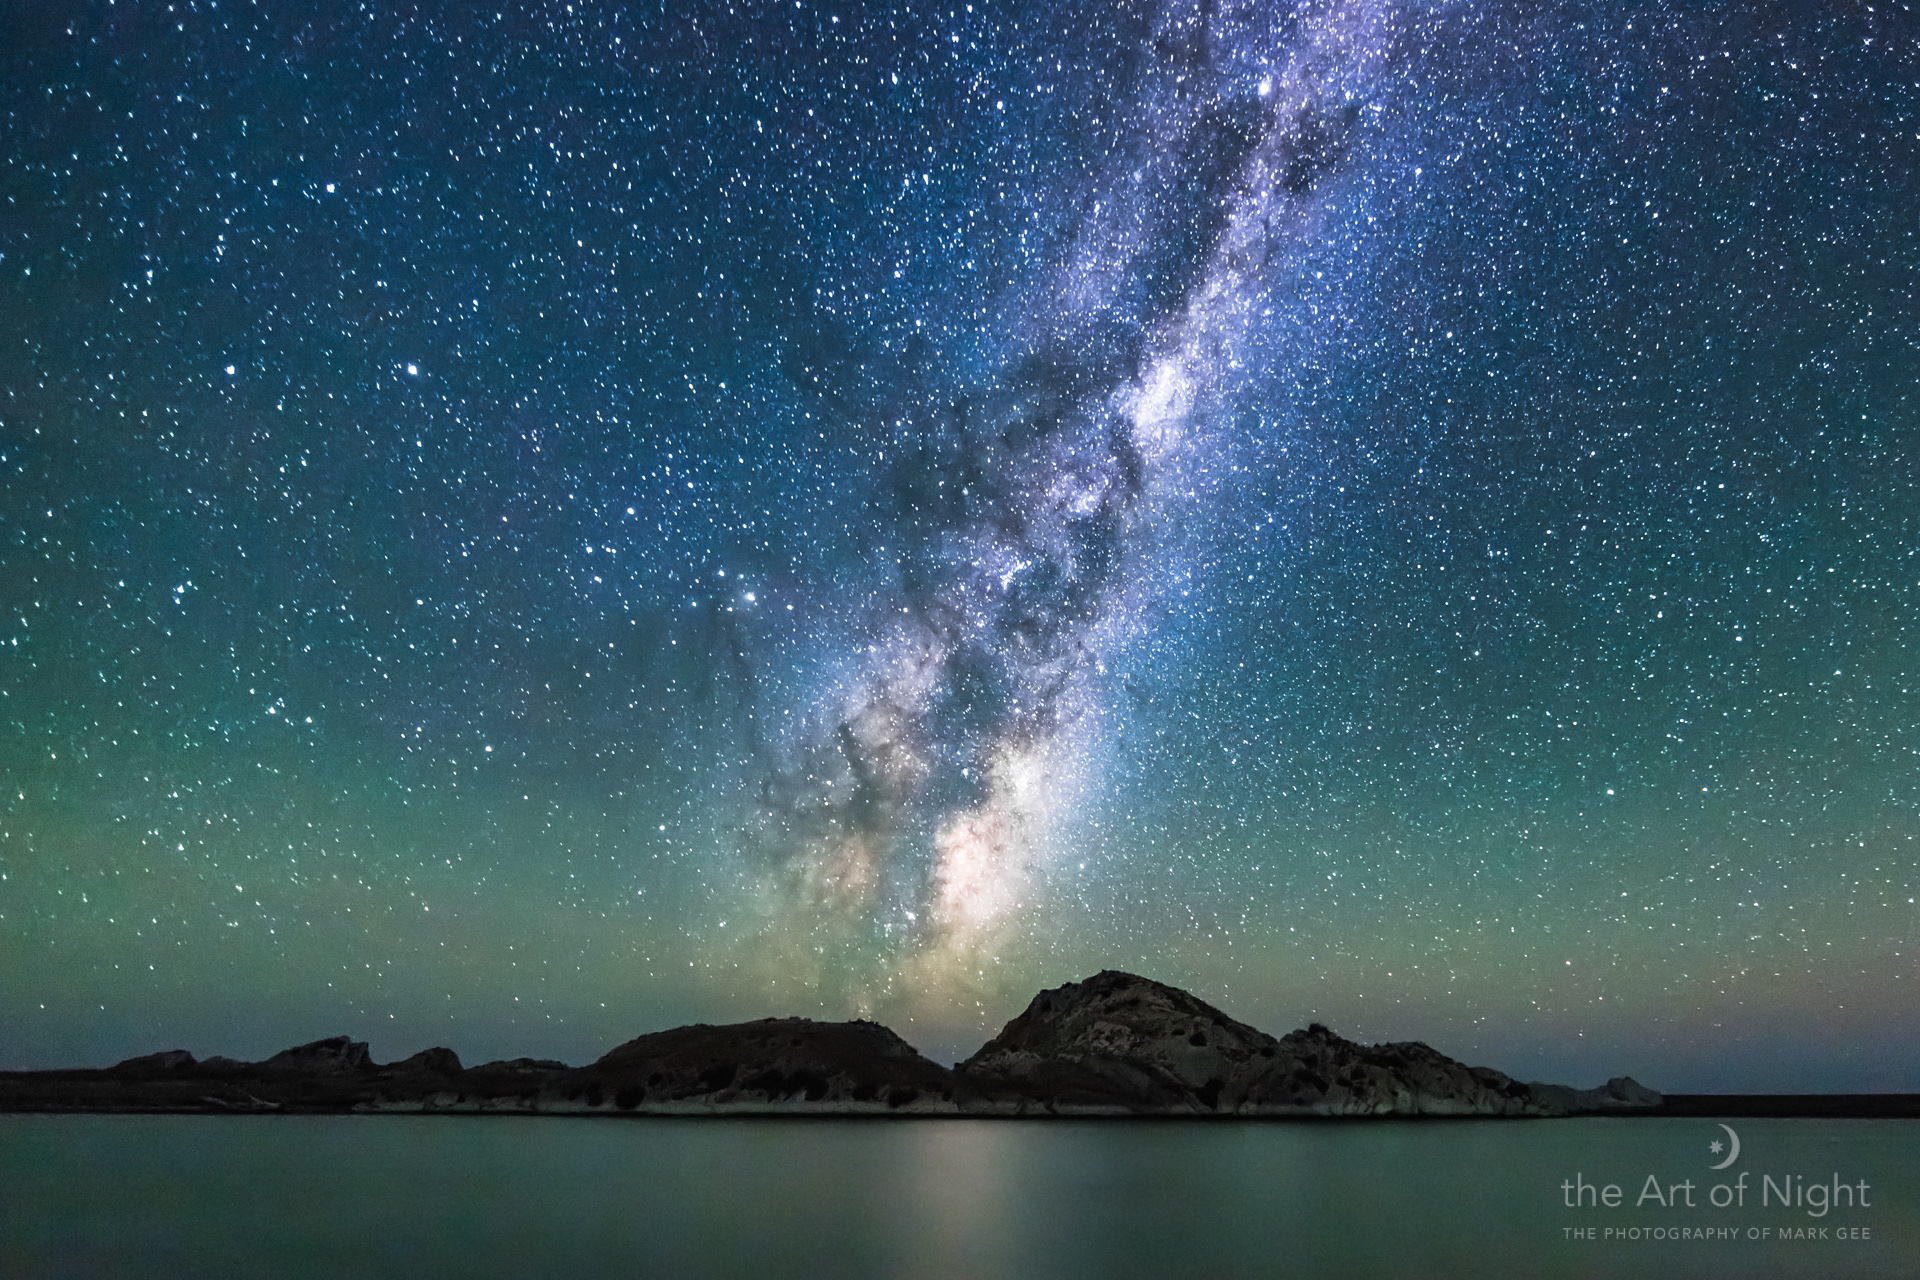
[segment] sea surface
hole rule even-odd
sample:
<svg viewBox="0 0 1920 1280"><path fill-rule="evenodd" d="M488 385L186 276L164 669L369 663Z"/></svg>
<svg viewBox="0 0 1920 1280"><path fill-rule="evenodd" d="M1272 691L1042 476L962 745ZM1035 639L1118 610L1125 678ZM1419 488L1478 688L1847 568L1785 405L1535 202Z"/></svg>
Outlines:
<svg viewBox="0 0 1920 1280"><path fill-rule="evenodd" d="M1920 1121L1731 1120L1742 1149L1729 1169L1710 1171L1732 1148L1714 1120L1247 1122L366 1117L0 1116L0 1277L441 1277L1073 1277L1884 1277L1920 1277ZM1868 1183L1865 1206L1760 1203L1766 1193L1834 1183ZM1574 1175L1596 1188L1620 1187L1619 1207L1565 1205ZM1745 1174L1744 1203L1713 1207L1716 1186L1731 1198ZM1645 1199L1650 1176L1671 1205Z"/></svg>

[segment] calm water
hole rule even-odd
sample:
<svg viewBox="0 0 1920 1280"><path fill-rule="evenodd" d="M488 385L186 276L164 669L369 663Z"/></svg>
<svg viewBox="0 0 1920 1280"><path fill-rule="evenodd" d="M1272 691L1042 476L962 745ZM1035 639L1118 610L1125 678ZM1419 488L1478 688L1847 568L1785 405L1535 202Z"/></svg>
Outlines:
<svg viewBox="0 0 1920 1280"><path fill-rule="evenodd" d="M1920 1276L1920 1122L1736 1121L1744 1153L1724 1174L1706 1170L1718 1126L1707 1120L1315 1124L289 1117L0 1117L0 1276L651 1277L991 1277L1266 1276ZM1708 1187L1746 1170L1753 1198L1765 1173L1869 1182L1869 1208L1833 1209L1822 1218L1779 1206L1708 1209ZM1566 1239L1566 1228L1735 1227L1734 1241ZM1619 1183L1629 1204L1615 1210L1564 1208L1561 1183L1578 1172L1594 1184ZM1702 1208L1631 1207L1649 1172L1670 1183L1692 1178ZM1787 1227L1825 1228L1828 1239L1781 1240Z"/></svg>

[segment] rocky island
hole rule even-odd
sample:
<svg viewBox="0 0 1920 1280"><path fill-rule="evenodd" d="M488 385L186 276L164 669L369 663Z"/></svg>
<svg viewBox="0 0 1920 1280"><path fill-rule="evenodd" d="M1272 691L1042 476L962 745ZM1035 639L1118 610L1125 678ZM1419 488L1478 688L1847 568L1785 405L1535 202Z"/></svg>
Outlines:
<svg viewBox="0 0 1920 1280"><path fill-rule="evenodd" d="M952 1069L933 1062L878 1023L778 1018L722 1026L694 1025L639 1036L583 1067L529 1057L465 1066L451 1050L434 1047L392 1064L375 1064L365 1043L343 1036L315 1041L252 1063L173 1050L136 1057L106 1069L0 1073L0 1111L352 1112L667 1115L738 1114L1207 1117L1538 1116L1659 1110L1662 1097L1624 1077L1592 1090L1520 1082L1487 1067L1469 1067L1419 1042L1358 1045L1316 1024L1278 1038L1241 1023L1185 991L1130 974L1108 971L1041 993L980 1050Z"/></svg>

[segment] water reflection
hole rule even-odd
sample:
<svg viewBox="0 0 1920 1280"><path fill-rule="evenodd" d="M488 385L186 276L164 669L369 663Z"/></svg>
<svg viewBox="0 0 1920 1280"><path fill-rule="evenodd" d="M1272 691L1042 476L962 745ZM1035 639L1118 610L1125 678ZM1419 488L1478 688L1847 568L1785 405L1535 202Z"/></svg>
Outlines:
<svg viewBox="0 0 1920 1280"><path fill-rule="evenodd" d="M316 1276L926 1277L1341 1276L1908 1276L1920 1274L1920 1122L1773 1121L1742 1124L1749 1160L1777 1170L1866 1177L1877 1187L1874 1209L1830 1215L1827 1226L1870 1226L1872 1240L1821 1245L1568 1242L1565 1226L1693 1221L1645 1209L1606 1217L1567 1211L1557 1189L1568 1174L1629 1179L1651 1169L1703 1175L1703 1122L1675 1120L1322 1124L733 1120L726 1121L395 1118L0 1117L0 1276Z"/></svg>

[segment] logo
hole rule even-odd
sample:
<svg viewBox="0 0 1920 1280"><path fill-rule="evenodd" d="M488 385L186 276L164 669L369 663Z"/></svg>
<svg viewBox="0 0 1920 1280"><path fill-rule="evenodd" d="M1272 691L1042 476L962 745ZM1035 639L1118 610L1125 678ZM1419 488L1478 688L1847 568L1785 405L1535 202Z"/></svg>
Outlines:
<svg viewBox="0 0 1920 1280"><path fill-rule="evenodd" d="M1739 1135L1731 1126L1722 1123L1719 1127L1725 1132L1731 1144L1731 1148L1720 1162L1709 1166L1711 1170L1726 1170L1738 1160L1741 1147ZM1719 1155L1726 1146L1716 1138L1708 1144L1709 1153Z"/></svg>
<svg viewBox="0 0 1920 1280"><path fill-rule="evenodd" d="M1727 1176L1708 1180L1684 1171L1696 1156L1677 1169L1656 1160L1626 1177L1591 1176L1582 1169L1561 1181L1559 1188L1562 1207L1580 1214L1577 1224L1559 1228L1569 1241L1851 1241L1872 1239L1872 1230L1854 1215L1873 1208L1874 1189L1867 1179L1832 1170L1815 1171L1786 1167L1734 1168L1744 1154L1741 1134L1728 1123L1715 1123L1719 1132L1704 1135L1708 1172ZM1649 1135L1664 1135L1672 1130L1649 1125ZM1698 1153L1699 1130L1687 1149Z"/></svg>

